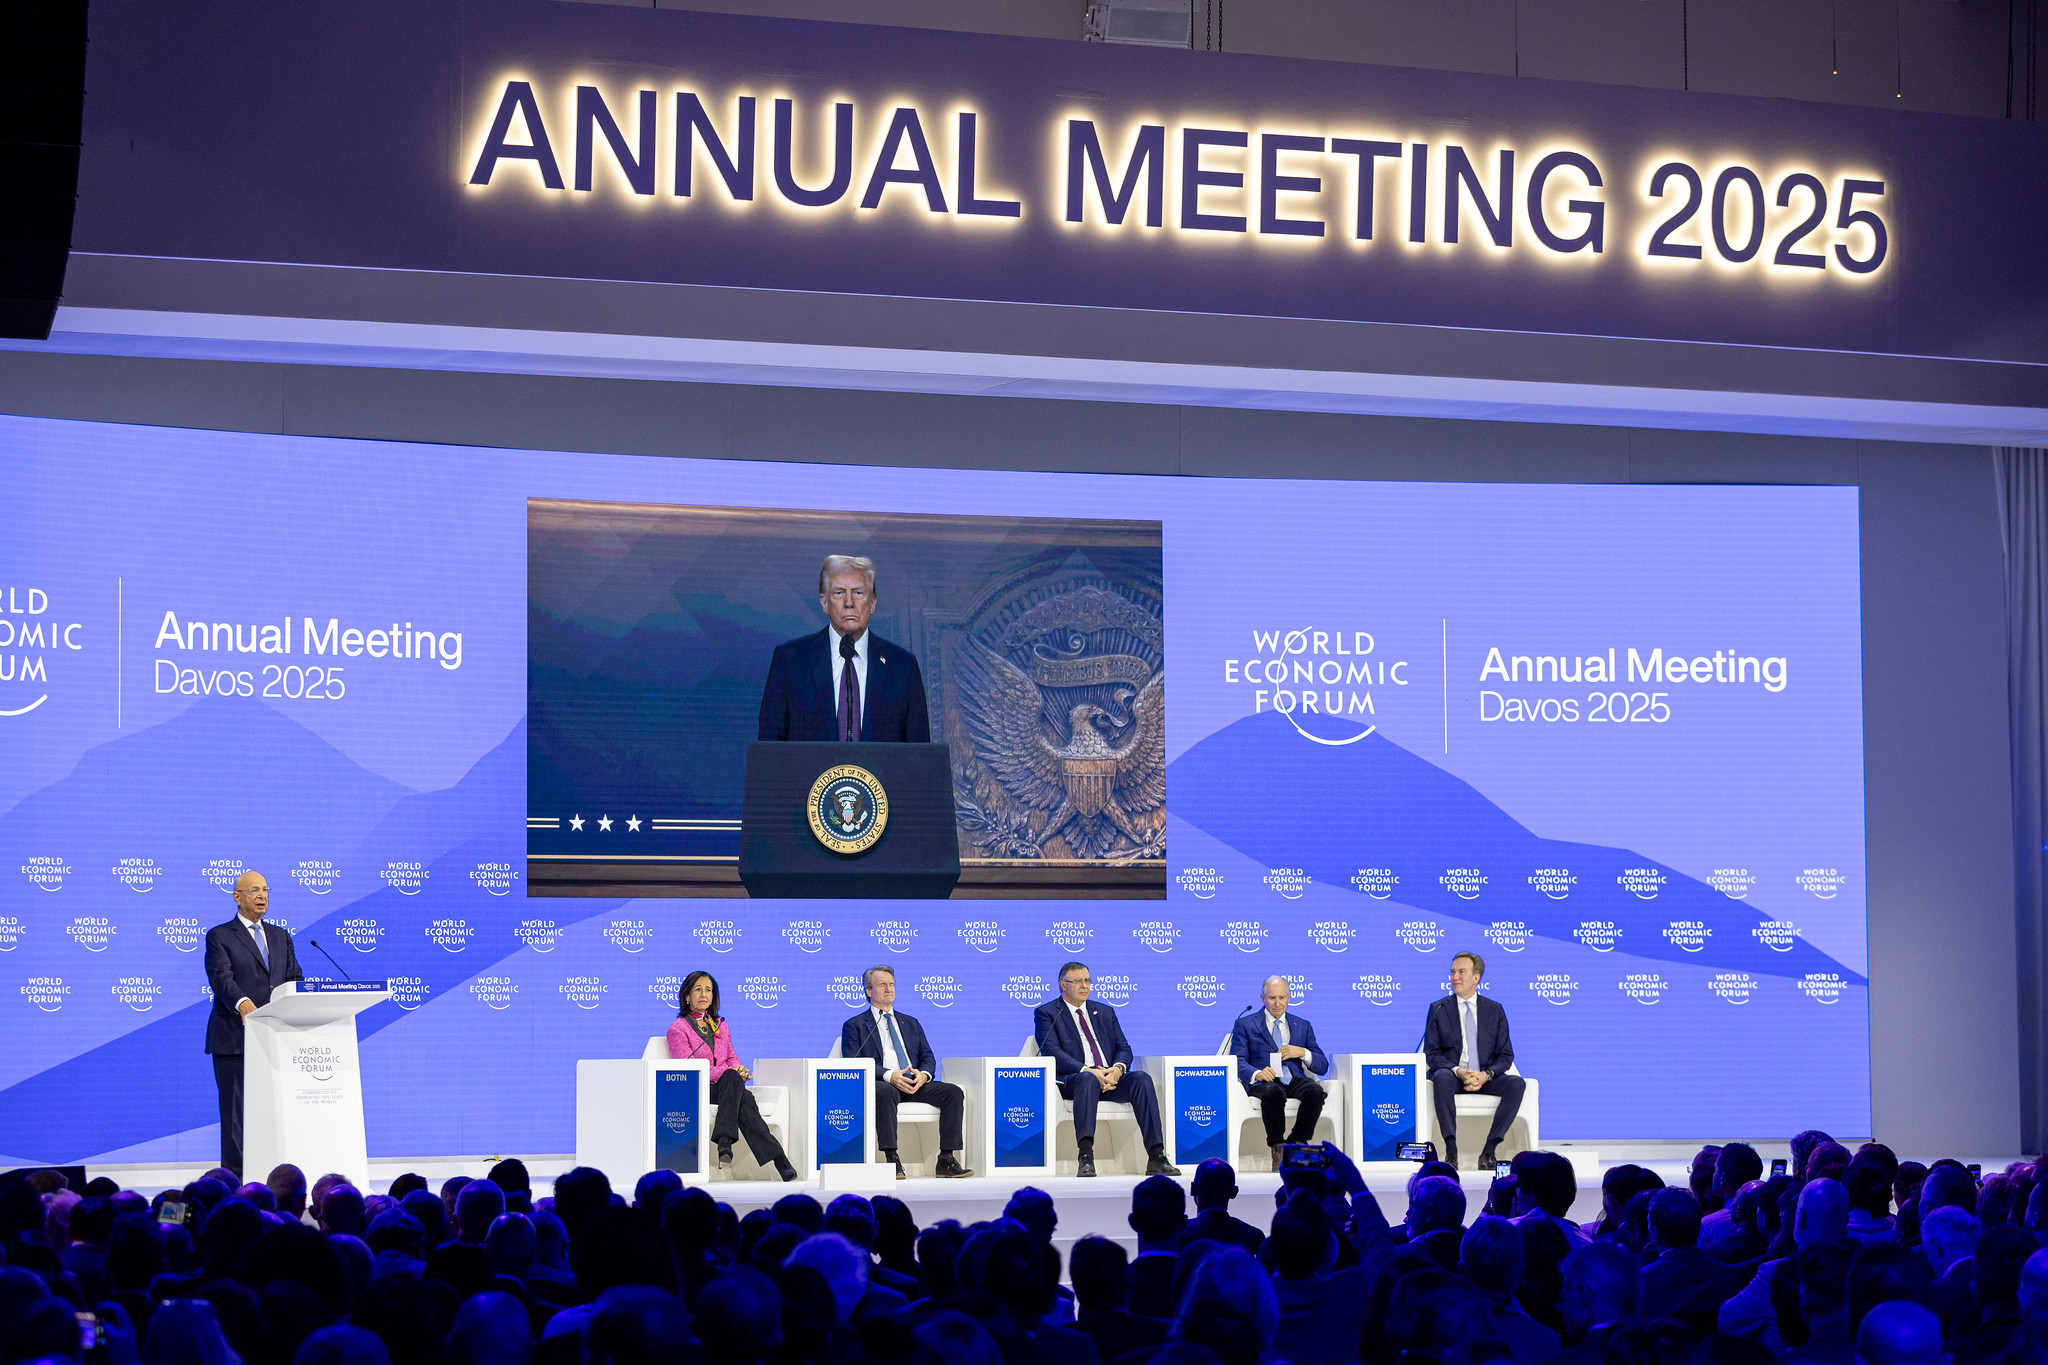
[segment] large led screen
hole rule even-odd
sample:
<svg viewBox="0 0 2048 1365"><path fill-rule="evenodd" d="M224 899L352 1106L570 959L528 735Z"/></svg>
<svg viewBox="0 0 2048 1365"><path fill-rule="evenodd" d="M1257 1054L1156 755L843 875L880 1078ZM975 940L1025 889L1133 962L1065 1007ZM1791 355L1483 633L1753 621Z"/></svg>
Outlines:
<svg viewBox="0 0 2048 1365"><path fill-rule="evenodd" d="M1061 961L1084 959L1141 1054L1209 1053L1276 973L1331 1052L1410 1050L1459 950L1485 957L1484 989L1507 1008L1522 1073L1540 1081L1546 1141L1869 1131L1857 498L1854 489L1302 482L872 469L451 448L0 419L10 503L0 565L0 1161L211 1161L218 1150L199 945L244 867L263 872L308 973L390 979L395 999L362 1015L370 1150L378 1157L571 1152L575 1060L633 1056L674 1017L680 977L701 966L717 974L742 1058L822 1055L861 1000L860 969L887 962L942 1056L1014 1055ZM598 856L728 859L734 795L774 647L820 628L817 556L836 550L877 562L876 633L920 656L934 735L951 746L963 865L1128 864L1137 880L1095 896L883 901L528 894L531 871L565 852L569 819ZM1058 756L1096 744L1159 777L1114 779Z"/></svg>

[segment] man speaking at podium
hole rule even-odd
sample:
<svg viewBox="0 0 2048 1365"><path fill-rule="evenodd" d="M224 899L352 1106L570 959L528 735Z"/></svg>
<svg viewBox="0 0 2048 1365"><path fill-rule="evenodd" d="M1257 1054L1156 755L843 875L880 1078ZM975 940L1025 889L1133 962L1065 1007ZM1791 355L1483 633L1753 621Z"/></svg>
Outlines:
<svg viewBox="0 0 2048 1365"><path fill-rule="evenodd" d="M262 875L252 870L241 873L232 892L239 911L235 918L208 931L205 943L205 968L213 999L208 1019L205 1051L212 1055L219 1100L222 1151L221 1165L239 1175L243 1174L244 1034L246 1017L269 1002L274 989L285 982L303 980L288 931L262 923L268 904L268 884Z"/></svg>
<svg viewBox="0 0 2048 1365"><path fill-rule="evenodd" d="M874 635L868 628L876 603L875 564L866 557L828 555L819 573L819 603L829 623L824 630L776 646L761 702L758 737L762 741L931 742L926 696L917 659L910 651Z"/></svg>

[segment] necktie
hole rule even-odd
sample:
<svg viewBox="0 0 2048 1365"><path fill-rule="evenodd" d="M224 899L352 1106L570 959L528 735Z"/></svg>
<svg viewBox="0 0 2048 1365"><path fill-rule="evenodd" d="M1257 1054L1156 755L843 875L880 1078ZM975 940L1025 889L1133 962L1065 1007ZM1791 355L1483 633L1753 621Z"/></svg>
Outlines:
<svg viewBox="0 0 2048 1365"><path fill-rule="evenodd" d="M1085 1009L1076 1008L1075 1014L1081 1033L1089 1048L1094 1067L1099 1069L1106 1067L1100 1048L1087 1020Z"/></svg>
<svg viewBox="0 0 2048 1365"><path fill-rule="evenodd" d="M1474 1070L1474 1039L1475 1029L1473 1015L1473 1005L1470 1000L1462 1001L1463 1019L1463 1055L1462 1064L1465 1070Z"/></svg>
<svg viewBox="0 0 2048 1365"><path fill-rule="evenodd" d="M260 960L267 973L269 967L269 960L267 948L267 938L260 923L252 923L251 928Z"/></svg>
<svg viewBox="0 0 2048 1365"><path fill-rule="evenodd" d="M1288 1044L1288 1035L1284 1016L1274 1017L1269 1015L1270 1031L1273 1039L1275 1052L1282 1052ZM1282 1079L1285 1079L1293 1065L1290 1060L1282 1063Z"/></svg>
<svg viewBox="0 0 2048 1365"><path fill-rule="evenodd" d="M839 737L842 742L858 741L860 730L860 703L855 641L851 638L841 636L839 650L843 661L839 703L840 733Z"/></svg>
<svg viewBox="0 0 2048 1365"><path fill-rule="evenodd" d="M884 1011L883 1016L899 1065L898 1070L908 1069L910 1065L907 1051L892 1011Z"/></svg>

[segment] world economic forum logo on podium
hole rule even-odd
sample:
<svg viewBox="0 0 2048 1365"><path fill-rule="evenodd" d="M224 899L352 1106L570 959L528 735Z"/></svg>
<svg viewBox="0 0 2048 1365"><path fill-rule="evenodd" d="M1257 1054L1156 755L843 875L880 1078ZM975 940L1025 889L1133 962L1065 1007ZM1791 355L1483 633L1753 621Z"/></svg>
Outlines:
<svg viewBox="0 0 2048 1365"><path fill-rule="evenodd" d="M838 765L819 775L810 792L807 808L810 827L818 841L833 852L850 855L864 852L883 836L888 816L887 796L880 781L872 773L855 765Z"/></svg>
<svg viewBox="0 0 2048 1365"><path fill-rule="evenodd" d="M854 1120L852 1109L841 1107L835 1107L825 1111L823 1118L824 1122L835 1131L843 1134L851 1130Z"/></svg>

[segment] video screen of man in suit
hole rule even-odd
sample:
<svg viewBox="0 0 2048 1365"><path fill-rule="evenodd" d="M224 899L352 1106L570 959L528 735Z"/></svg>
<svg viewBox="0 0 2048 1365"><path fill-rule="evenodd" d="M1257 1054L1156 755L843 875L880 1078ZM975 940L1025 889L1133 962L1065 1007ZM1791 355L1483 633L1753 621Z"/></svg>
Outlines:
<svg viewBox="0 0 2048 1365"><path fill-rule="evenodd" d="M910 651L869 631L877 600L876 569L871 558L833 554L826 557L819 571L819 603L828 623L823 630L776 646L763 693L757 734L761 741L931 742L926 696L918 661Z"/></svg>
<svg viewBox="0 0 2048 1365"><path fill-rule="evenodd" d="M1267 978L1262 987L1262 1010L1238 1019L1232 1030L1231 1051L1236 1058L1238 1079L1252 1097L1259 1099L1267 1143L1277 1171L1282 1143L1311 1143L1325 1103L1326 1091L1313 1077L1328 1074L1330 1061L1317 1044L1312 1024L1290 1011L1291 989L1286 979L1277 975ZM1291 1099L1298 1102L1297 1116L1291 1133L1284 1136L1286 1103Z"/></svg>
<svg viewBox="0 0 2048 1365"><path fill-rule="evenodd" d="M247 1016L269 1003L274 989L288 981L303 980L288 931L263 922L269 903L269 888L263 875L250 869L239 876L232 893L238 909L235 918L208 931L203 962L213 998L207 1021L206 1052L212 1055L219 1100L223 1168L243 1173L244 1032Z"/></svg>
<svg viewBox="0 0 2048 1365"><path fill-rule="evenodd" d="M1478 992L1485 968L1482 957L1466 951L1453 957L1450 981L1452 994L1431 1004L1426 1023L1424 1049L1433 1089L1437 1127L1445 1145L1444 1159L1455 1166L1458 1160L1455 1098L1462 1093L1484 1094L1500 1099L1479 1159L1479 1169L1490 1169L1496 1161L1496 1149L1515 1119L1526 1087L1520 1077L1507 1074L1515 1059L1504 1007Z"/></svg>
<svg viewBox="0 0 2048 1365"><path fill-rule="evenodd" d="M884 1160L894 1163L899 1180L907 1175L898 1153L898 1107L904 1103L921 1103L939 1109L940 1153L933 1173L942 1178L961 1178L973 1175L959 1160L964 1144L964 1093L958 1086L935 1079L936 1056L918 1019L895 1010L896 974L888 965L877 965L863 974L863 986L870 1007L842 1025L841 1055L847 1058L868 1057L877 1063L875 1123L877 1145Z"/></svg>

